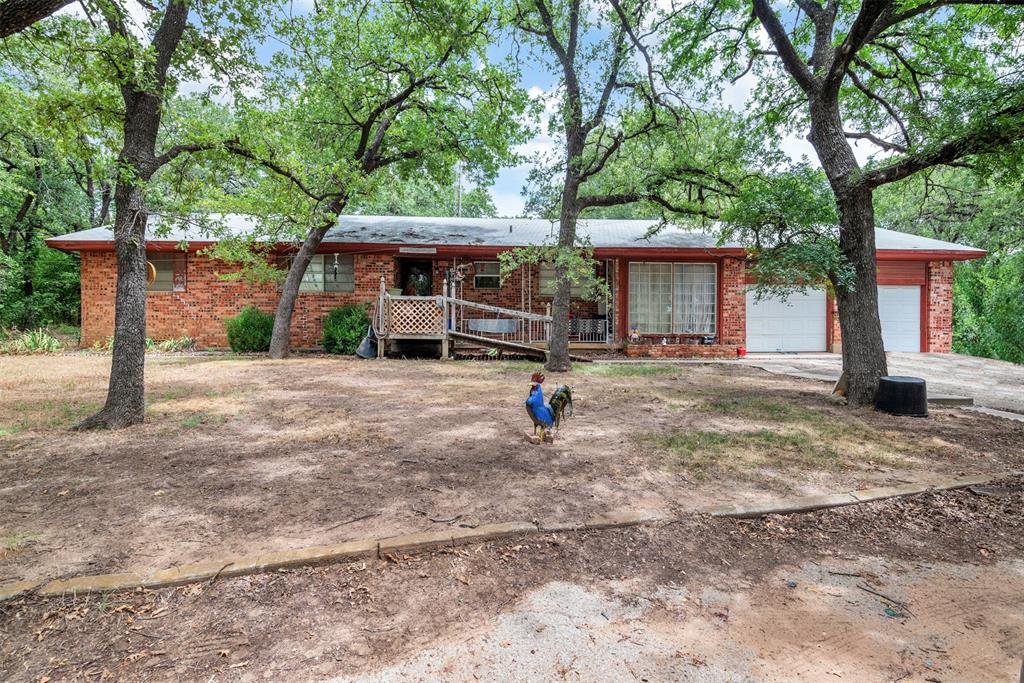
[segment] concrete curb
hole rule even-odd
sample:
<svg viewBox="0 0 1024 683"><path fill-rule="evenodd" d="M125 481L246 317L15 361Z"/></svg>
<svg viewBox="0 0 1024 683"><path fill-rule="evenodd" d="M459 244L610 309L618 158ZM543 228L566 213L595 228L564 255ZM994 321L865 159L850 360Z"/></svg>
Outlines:
<svg viewBox="0 0 1024 683"><path fill-rule="evenodd" d="M39 596L48 597L162 588L274 570L333 563L365 557L382 558L389 554L411 553L530 534L619 528L667 521L667 517L648 511L627 509L599 515L582 521L546 520L535 522L517 521L483 525L473 528L450 528L438 531L426 531L375 539L366 539L334 544L186 564L148 573L125 573L81 576L50 581L30 580L0 586L0 602L34 591ZM934 490L952 490L1024 473L1020 470L941 481L936 483L875 488L842 493L791 498L754 506L717 506L698 508L696 512L716 517L737 518L759 517L768 514L788 514L863 503L888 498L912 495Z"/></svg>
<svg viewBox="0 0 1024 683"><path fill-rule="evenodd" d="M714 506L700 510L716 517L741 518L755 518L770 514L791 514L869 502L883 499L913 495L931 491L953 490L983 483L1009 476L1021 475L1021 471L1011 471L1003 473L942 480L929 484L910 484L901 486L866 489L837 494L806 496L779 500L757 505Z"/></svg>
<svg viewBox="0 0 1024 683"><path fill-rule="evenodd" d="M190 583L296 567L321 565L366 557L383 557L389 554L413 553L470 543L491 541L518 535L632 526L659 521L664 517L645 511L625 510L601 515L579 522L553 520L535 523L520 521L482 525L474 528L451 528L438 531L426 531L376 539L365 539L336 544L191 563L149 573L139 572L80 576L49 581L24 581L0 586L0 602L34 591L39 596L48 597L171 587Z"/></svg>
<svg viewBox="0 0 1024 683"><path fill-rule="evenodd" d="M975 406L964 409L974 412L1002 418L1018 422L1024 422L1024 414L995 409L981 406Z"/></svg>

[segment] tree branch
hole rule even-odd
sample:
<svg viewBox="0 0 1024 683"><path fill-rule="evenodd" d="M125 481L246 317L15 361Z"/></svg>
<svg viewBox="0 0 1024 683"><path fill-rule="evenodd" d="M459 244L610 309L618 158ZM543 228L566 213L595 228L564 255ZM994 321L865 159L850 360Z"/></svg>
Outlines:
<svg viewBox="0 0 1024 683"><path fill-rule="evenodd" d="M242 145L236 140L224 142L224 148L236 156L250 160L288 180L305 195L316 202L321 202L334 195L329 193L318 194L308 188L302 180L295 174L274 161L260 157Z"/></svg>
<svg viewBox="0 0 1024 683"><path fill-rule="evenodd" d="M848 74L854 86L870 99L876 102L885 110L900 129L906 144L910 146L911 140L907 128L893 106L889 102L867 87L854 72L848 70Z"/></svg>
<svg viewBox="0 0 1024 683"><path fill-rule="evenodd" d="M19 32L39 21L48 17L72 2L74 0L6 0L0 3L0 38L4 38Z"/></svg>
<svg viewBox="0 0 1024 683"><path fill-rule="evenodd" d="M823 83L826 89L838 90L848 66L859 50L875 35L875 26L880 17L891 10L893 6L892 0L862 0L860 9L843 41L836 49Z"/></svg>
<svg viewBox="0 0 1024 683"><path fill-rule="evenodd" d="M225 144L222 140L215 142L197 143L181 144L175 145L169 148L163 153L154 158L152 172L154 172L164 165L169 163L182 154L208 151L219 148Z"/></svg>
<svg viewBox="0 0 1024 683"><path fill-rule="evenodd" d="M752 0L753 11L764 27L776 49L786 69L806 93L810 93L816 88L811 74L807 66L788 37L786 30L776 14L769 5L767 0Z"/></svg>
<svg viewBox="0 0 1024 683"><path fill-rule="evenodd" d="M845 137L849 139L864 139L887 151L892 151L902 153L908 151L906 146L890 142L870 133L844 132Z"/></svg>
<svg viewBox="0 0 1024 683"><path fill-rule="evenodd" d="M986 128L970 132L935 147L910 154L885 166L865 172L862 177L865 184L870 188L874 188L903 179L917 172L934 166L955 164L958 160L971 155L993 152L1006 145L1024 139L1024 104L1017 104L990 117L986 118L983 124ZM1009 121L997 123L1003 117L1010 117Z"/></svg>

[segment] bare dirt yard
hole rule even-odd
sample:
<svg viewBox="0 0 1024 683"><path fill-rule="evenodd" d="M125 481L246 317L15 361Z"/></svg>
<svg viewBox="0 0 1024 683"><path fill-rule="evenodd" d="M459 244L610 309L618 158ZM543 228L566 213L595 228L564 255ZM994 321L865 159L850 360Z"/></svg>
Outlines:
<svg viewBox="0 0 1024 683"><path fill-rule="evenodd" d="M359 361L315 356L284 361L217 356L150 356L147 368L148 423L125 431L76 433L67 428L100 405L105 391L109 356L0 357L0 583L77 574L160 569L179 563L419 531L514 520L577 519L625 507L672 513L705 504L824 492L1024 467L1024 424L953 410L936 410L930 419L899 418L831 405L823 384L732 366L583 365L567 378L548 378L548 393L558 381L573 384L576 410L553 445L535 446L523 439L532 427L523 406L534 364L518 362Z"/></svg>
<svg viewBox="0 0 1024 683"><path fill-rule="evenodd" d="M49 600L28 596L0 605L0 679L12 681L100 680L235 681L336 679L367 681L888 681L939 682L1018 681L1024 644L1024 480L1017 478L992 497L960 489L807 514L742 521L689 514L654 526L526 537L423 554L218 580L171 589Z"/></svg>
<svg viewBox="0 0 1024 683"><path fill-rule="evenodd" d="M1024 643L1024 527L1020 478L995 497L960 490L806 515L741 522L693 514L696 507L1024 468L1024 424L957 410L935 410L929 419L900 418L831 404L824 384L730 365L586 365L545 385L572 384L576 409L553 445L535 446L523 439L531 426L523 406L534 364L514 362L359 361L305 356L282 362L227 356L152 355L147 361L148 422L134 429L80 434L67 429L102 403L110 357L82 355L0 358L0 583L106 572L153 570L204 559L511 520L576 520L624 507L658 512L673 520L643 528L533 536L428 554L234 578L157 591L49 600L29 595L0 605L0 680L122 679L137 680L366 678L370 680L961 680L1005 680L1019 670Z"/></svg>

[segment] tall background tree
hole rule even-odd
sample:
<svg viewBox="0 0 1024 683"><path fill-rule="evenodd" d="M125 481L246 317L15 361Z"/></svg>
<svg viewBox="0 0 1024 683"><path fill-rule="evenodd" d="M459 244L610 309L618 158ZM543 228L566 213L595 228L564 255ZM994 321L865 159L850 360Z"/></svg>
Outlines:
<svg viewBox="0 0 1024 683"><path fill-rule="evenodd" d="M552 309L553 318L547 367L551 372L571 369L568 347L570 294L573 284L592 278L593 265L585 242L578 240L577 227L580 216L630 205L642 205L657 215L717 216L719 199L736 192L729 172L740 167L745 143L729 131L729 118L697 110L667 82L658 43L660 27L667 19L654 0L513 0L511 11L514 30L527 49L524 55L552 72L558 82L549 96L557 107L550 124L559 149L552 159L538 159L538 167L531 176L530 209L558 220L557 242L540 249L524 250L504 260L506 270L541 259L554 263L556 280Z"/></svg>
<svg viewBox="0 0 1024 683"><path fill-rule="evenodd" d="M391 181L378 184L378 188L371 194L352 198L345 212L364 215L425 216L457 216L471 218L481 218L498 217L498 211L486 186L462 187L457 173L453 177L444 177L440 181L428 176L396 177Z"/></svg>
<svg viewBox="0 0 1024 683"><path fill-rule="evenodd" d="M1018 42L1024 28L1024 11L1019 0L866 0L850 3L810 0L701 0L675 17L676 33L666 46L674 52L678 76L703 85L712 96L722 84L752 74L757 83L752 105L763 125L808 136L835 198L839 219L838 249L854 274L847 284L834 277L843 342L843 360L853 406L872 402L879 377L887 372L877 307L874 190L939 165L975 164L981 156L997 154L1008 164L1019 164L1024 125L1024 58ZM854 152L854 142L872 146L879 153L863 168Z"/></svg>
<svg viewBox="0 0 1024 683"><path fill-rule="evenodd" d="M146 323L146 230L148 218L147 191L157 173L185 154L219 147L225 132L207 130L204 120L175 115L175 96L182 81L197 80L211 72L238 88L251 82L253 60L252 41L265 23L264 4L242 0L169 0L162 5L147 3L141 8L145 15L140 26L120 3L99 0L86 6L91 24L105 27L106 34L75 49L103 56L96 62L104 67L90 75L114 85L120 92L121 145L116 159L113 230L118 271L115 302L115 322L111 372L106 401L101 411L77 424L78 429L123 427L144 421L144 378ZM56 44L68 37L59 34L50 38Z"/></svg>
<svg viewBox="0 0 1024 683"><path fill-rule="evenodd" d="M468 175L481 182L492 176L500 165L514 158L509 150L523 138L522 116L526 101L508 65L492 63L485 54L499 15L488 2L479 0L440 0L428 3L411 0L389 3L334 0L319 3L316 13L279 22L275 31L287 47L275 56L261 94L244 108L241 138L229 148L235 155L264 171L264 179L241 198L262 220L261 240L295 244L275 316L270 357L287 357L291 321L300 285L311 258L338 217L354 200L355 208L383 204L392 182L420 174L439 184L450 178L456 163L463 163Z"/></svg>
<svg viewBox="0 0 1024 683"><path fill-rule="evenodd" d="M72 256L44 248L45 237L101 225L109 218L113 183L112 144L117 137L106 111L116 96L116 88L90 79L89 72L96 66L90 53L76 53L71 41L48 42L46 33L31 28L0 43L0 60L5 78L0 84L0 193L0 249L5 265L0 267L0 326L24 327L77 322L78 314L78 268ZM86 35L90 29L72 18L51 19L54 30L75 37Z"/></svg>
<svg viewBox="0 0 1024 683"><path fill-rule="evenodd" d="M913 177L902 183L885 187L876 195L876 212L881 226L986 249L989 253L985 259L954 265L954 300L953 351L1024 364L1024 184L1020 175L965 168L936 168Z"/></svg>

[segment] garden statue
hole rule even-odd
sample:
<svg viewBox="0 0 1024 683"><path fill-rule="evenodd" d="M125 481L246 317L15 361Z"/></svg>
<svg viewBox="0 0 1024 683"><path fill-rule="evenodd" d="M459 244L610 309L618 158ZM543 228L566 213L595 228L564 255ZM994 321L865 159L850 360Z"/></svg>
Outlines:
<svg viewBox="0 0 1024 683"><path fill-rule="evenodd" d="M559 386L552 395L549 403L545 405L542 384L545 378L542 373L537 372L532 375L530 392L526 404L527 411L534 424L534 430L530 440L535 443L545 442L554 443L554 433L559 428L561 420L567 413L570 417L573 413L572 389L568 386ZM538 437L538 429L541 433Z"/></svg>

